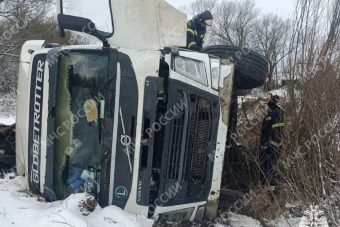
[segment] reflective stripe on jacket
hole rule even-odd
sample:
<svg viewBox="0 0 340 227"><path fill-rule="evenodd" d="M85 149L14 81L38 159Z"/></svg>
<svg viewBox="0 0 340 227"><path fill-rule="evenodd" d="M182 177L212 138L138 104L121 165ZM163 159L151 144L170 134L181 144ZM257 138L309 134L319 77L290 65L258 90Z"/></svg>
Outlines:
<svg viewBox="0 0 340 227"><path fill-rule="evenodd" d="M196 19L189 21L187 27L187 48L193 50L197 51L201 51L203 47L204 39L206 33L206 29L201 26L201 22L198 20L194 20Z"/></svg>
<svg viewBox="0 0 340 227"><path fill-rule="evenodd" d="M285 125L284 122L284 112L281 108L276 106L272 106L269 111L263 122L261 132L261 146L269 146L269 147L277 150L277 149L281 148L282 144L282 141L283 129Z"/></svg>

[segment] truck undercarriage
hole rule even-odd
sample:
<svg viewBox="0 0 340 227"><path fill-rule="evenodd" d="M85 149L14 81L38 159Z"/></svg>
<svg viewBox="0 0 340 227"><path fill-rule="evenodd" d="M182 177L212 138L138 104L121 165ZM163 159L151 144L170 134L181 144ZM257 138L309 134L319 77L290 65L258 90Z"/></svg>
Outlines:
<svg viewBox="0 0 340 227"><path fill-rule="evenodd" d="M16 161L15 144L15 125L8 126L4 125L0 125L0 178L2 177L4 172L8 171L15 166Z"/></svg>

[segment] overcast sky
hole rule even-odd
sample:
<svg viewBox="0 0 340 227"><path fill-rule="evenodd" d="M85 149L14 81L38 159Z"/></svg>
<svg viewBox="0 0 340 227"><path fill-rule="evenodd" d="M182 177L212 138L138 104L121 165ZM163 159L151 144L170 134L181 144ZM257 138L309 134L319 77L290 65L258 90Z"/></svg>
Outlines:
<svg viewBox="0 0 340 227"><path fill-rule="evenodd" d="M256 4L260 8L262 13L272 13L287 17L292 13L294 6L294 0L255 0ZM180 7L184 5L188 5L193 2L195 1L193 0L167 0L168 2L176 7Z"/></svg>

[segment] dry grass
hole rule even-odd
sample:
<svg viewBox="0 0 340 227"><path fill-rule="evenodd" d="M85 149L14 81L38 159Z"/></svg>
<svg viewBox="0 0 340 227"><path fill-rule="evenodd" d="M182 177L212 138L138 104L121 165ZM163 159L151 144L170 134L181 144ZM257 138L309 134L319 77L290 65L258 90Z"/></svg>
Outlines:
<svg viewBox="0 0 340 227"><path fill-rule="evenodd" d="M286 197L300 203L307 207L312 204L317 204L326 209L326 204L333 208L334 204L328 204L326 201L336 194L336 190L340 187L340 140L339 136L340 122L340 101L339 94L340 88L339 69L328 65L324 70L319 72L313 77L303 83L300 87L300 94L292 98L291 102L287 103L286 114L285 143L285 147L282 151L281 161L278 167L282 182L287 188L289 192ZM332 209L327 209L329 217L333 223L340 218L333 213ZM339 196L336 200L340 200Z"/></svg>
<svg viewBox="0 0 340 227"><path fill-rule="evenodd" d="M283 193L279 193L274 195L269 189L270 188L261 188L254 191L257 195L256 199L251 202L246 208L245 206L244 212L245 214L263 222L267 222L264 220L274 220L283 215L285 211L284 200L284 195Z"/></svg>
<svg viewBox="0 0 340 227"><path fill-rule="evenodd" d="M286 213L285 205L290 202L301 206L296 209L302 211L314 204L319 205L326 213L330 222L337 226L340 219L340 120L340 86L339 69L329 64L312 77L300 84L299 89L294 96L288 98L285 107L286 125L284 135L284 145L279 162L275 169L279 175L281 190L279 194L273 199L267 189L256 189L258 197L248 205L244 212L249 215L260 220L264 218L272 220ZM258 164L259 156L259 144L261 120L244 134L238 138L243 147L237 149L238 161L237 171L230 174L229 179L238 179L239 188L246 186L247 190L260 187L258 182L259 170ZM249 119L247 120L243 112L239 113L239 124L237 128L242 127L260 111L263 100L256 100L247 104L245 108Z"/></svg>

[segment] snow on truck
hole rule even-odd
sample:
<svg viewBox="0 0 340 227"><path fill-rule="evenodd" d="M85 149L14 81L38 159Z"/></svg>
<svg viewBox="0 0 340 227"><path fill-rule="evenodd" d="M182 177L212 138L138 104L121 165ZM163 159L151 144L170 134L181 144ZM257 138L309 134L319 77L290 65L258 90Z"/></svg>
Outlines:
<svg viewBox="0 0 340 227"><path fill-rule="evenodd" d="M231 96L235 88L250 88L260 86L264 83L267 62L260 56L250 51L242 60L230 61L238 49L224 46L208 48L204 54L181 48L186 45L186 16L162 0L114 0L87 1L58 0L58 22L61 32L68 30L90 34L101 41L102 45L67 45L49 44L44 41L27 41L22 48L18 80L16 138L16 163L18 175L26 175L31 192L42 196L48 201L60 200L73 193L85 190L95 196L101 206L115 205L129 212L156 219L175 220L196 220L217 215L231 104Z"/></svg>

